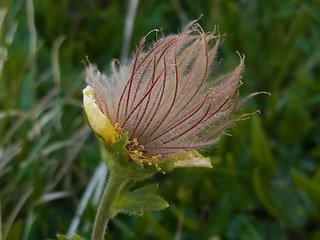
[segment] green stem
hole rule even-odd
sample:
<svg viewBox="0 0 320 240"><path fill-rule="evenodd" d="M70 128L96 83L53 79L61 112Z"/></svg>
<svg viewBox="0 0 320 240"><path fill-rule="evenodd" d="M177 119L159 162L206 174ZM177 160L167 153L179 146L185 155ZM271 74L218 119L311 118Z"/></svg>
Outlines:
<svg viewBox="0 0 320 240"><path fill-rule="evenodd" d="M110 176L106 187L104 192L99 206L98 209L95 221L93 233L92 238L92 240L104 240L104 236L106 231L107 224L109 219L113 217L112 209L112 205L117 196L117 195L122 188L122 185L125 183L126 179L120 176L110 172Z"/></svg>

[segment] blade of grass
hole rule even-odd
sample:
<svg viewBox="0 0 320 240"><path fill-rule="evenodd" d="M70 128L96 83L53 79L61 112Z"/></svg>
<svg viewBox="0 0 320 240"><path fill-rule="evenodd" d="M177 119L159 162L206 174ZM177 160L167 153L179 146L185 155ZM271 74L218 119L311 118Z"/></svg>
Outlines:
<svg viewBox="0 0 320 240"><path fill-rule="evenodd" d="M8 219L5 223L3 227L3 239L6 239L8 233L16 217L21 209L23 205L31 194L33 190L34 189L30 189L24 193L21 197L17 204L15 206L8 218Z"/></svg>
<svg viewBox="0 0 320 240"><path fill-rule="evenodd" d="M121 61L124 65L127 62L128 58L128 54L131 40L134 23L135 18L137 10L138 4L139 4L139 0L130 0L125 22L124 34L124 38L123 43L121 57Z"/></svg>
<svg viewBox="0 0 320 240"><path fill-rule="evenodd" d="M68 158L63 161L63 164L58 172L55 177L47 187L47 191L51 191L59 182L67 172L77 155L79 151L83 145L90 132L88 126L83 126L85 127L80 128L71 138L73 142L77 143L74 148L70 148L67 157Z"/></svg>
<svg viewBox="0 0 320 240"><path fill-rule="evenodd" d="M106 175L107 171L107 167L106 169L105 163L102 162L96 169L82 197L79 205L77 209L74 217L66 234L68 238L72 237L72 236L76 231L80 222L80 219L82 216L90 198L91 197L94 190L99 183L100 178L101 179L103 175Z"/></svg>
<svg viewBox="0 0 320 240"><path fill-rule="evenodd" d="M59 191L61 192L56 192L48 193L42 196L41 198L34 202L34 206L40 205L46 203L50 201L52 201L63 198L69 197L71 196L71 192L67 191Z"/></svg>
<svg viewBox="0 0 320 240"><path fill-rule="evenodd" d="M31 71L33 75L34 76L36 72L36 50L37 38L37 34L34 19L34 11L33 0L28 0L26 1L27 13L27 21L29 33L29 58L32 59L31 67Z"/></svg>
<svg viewBox="0 0 320 240"><path fill-rule="evenodd" d="M4 175L3 174L3 169L9 164L11 160L13 160L15 156L16 156L20 153L22 149L22 145L21 141L18 141L13 144L8 146L5 148L0 148L0 176Z"/></svg>
<svg viewBox="0 0 320 240"><path fill-rule="evenodd" d="M2 240L2 217L1 204L1 197L0 199L0 240Z"/></svg>

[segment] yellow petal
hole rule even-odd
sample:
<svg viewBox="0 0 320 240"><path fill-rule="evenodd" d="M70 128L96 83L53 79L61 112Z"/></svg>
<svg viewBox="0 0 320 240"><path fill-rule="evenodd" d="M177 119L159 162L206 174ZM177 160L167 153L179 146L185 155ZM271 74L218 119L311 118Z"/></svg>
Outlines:
<svg viewBox="0 0 320 240"><path fill-rule="evenodd" d="M176 168L183 167L201 167L212 168L211 162L209 157L206 158L202 155L196 151L190 151L186 152L182 152L175 156L177 159L178 160L174 163L174 167Z"/></svg>
<svg viewBox="0 0 320 240"><path fill-rule="evenodd" d="M86 115L90 125L94 132L102 138L106 143L111 144L115 142L115 130L109 119L106 115L101 112L96 103L94 94L94 90L92 87L88 86L83 90L83 104Z"/></svg>

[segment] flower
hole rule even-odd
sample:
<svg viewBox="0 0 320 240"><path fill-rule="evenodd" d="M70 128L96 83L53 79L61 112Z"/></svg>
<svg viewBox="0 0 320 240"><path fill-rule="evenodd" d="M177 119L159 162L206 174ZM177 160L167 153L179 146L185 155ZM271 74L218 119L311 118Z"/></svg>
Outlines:
<svg viewBox="0 0 320 240"><path fill-rule="evenodd" d="M210 159L203 156L195 150L217 142L222 131L236 121L250 114L244 114L235 118L230 117L240 103L239 98L240 75L244 67L244 58L240 56L240 64L231 72L216 79L211 79L217 50L220 40L220 35L208 34L204 33L200 26L194 20L180 34L168 36L157 41L150 49L146 49L145 42L148 35L141 40L135 55L128 65L117 68L115 60L111 65L112 73L108 76L99 72L95 66L88 64L86 80L89 85L84 90L84 107L89 124L99 137L110 145L119 140L123 132L127 132L129 136L127 150L132 160L143 163L156 164L168 158L176 158L175 167L189 167L194 166L211 167ZM253 93L250 97L258 93Z"/></svg>

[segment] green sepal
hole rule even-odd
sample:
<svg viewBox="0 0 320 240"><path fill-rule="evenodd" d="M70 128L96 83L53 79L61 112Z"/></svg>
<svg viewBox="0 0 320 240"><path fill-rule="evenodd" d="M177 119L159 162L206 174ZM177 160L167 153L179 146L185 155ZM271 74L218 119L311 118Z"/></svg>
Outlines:
<svg viewBox="0 0 320 240"><path fill-rule="evenodd" d="M101 138L100 140L102 147L101 146L102 157L108 168L117 175L136 180L142 180L148 178L152 176L158 172L157 168L154 163L151 166L146 163L143 164L132 160L127 153L128 133L124 133L120 140L116 142L111 146L107 145ZM169 159L161 163L158 163L158 166L164 171L170 171L173 169L174 159Z"/></svg>
<svg viewBox="0 0 320 240"><path fill-rule="evenodd" d="M80 237L80 236L75 233L75 235L74 233L71 239L70 239L65 236L66 235L58 234L56 235L58 240L86 240Z"/></svg>
<svg viewBox="0 0 320 240"><path fill-rule="evenodd" d="M105 143L103 139L101 137L100 140L102 147L102 157L104 161L108 167L110 169L114 168L117 165L123 166L127 165L129 161L129 157L127 154L127 150L126 148L128 140L128 135L126 132L121 138L121 139L110 146L109 144Z"/></svg>
<svg viewBox="0 0 320 240"><path fill-rule="evenodd" d="M113 205L113 210L117 213L121 212L123 213L141 215L147 211L158 210L162 210L168 207L169 205L165 200L156 193L158 186L157 184L149 184L120 196L116 200Z"/></svg>
<svg viewBox="0 0 320 240"><path fill-rule="evenodd" d="M163 172L169 172L174 170L174 164L176 160L175 158L169 158L164 161L159 163L158 162L158 166L162 169Z"/></svg>

